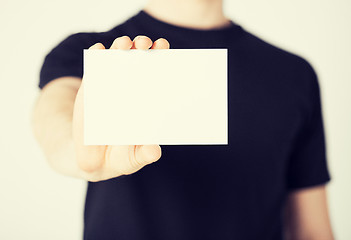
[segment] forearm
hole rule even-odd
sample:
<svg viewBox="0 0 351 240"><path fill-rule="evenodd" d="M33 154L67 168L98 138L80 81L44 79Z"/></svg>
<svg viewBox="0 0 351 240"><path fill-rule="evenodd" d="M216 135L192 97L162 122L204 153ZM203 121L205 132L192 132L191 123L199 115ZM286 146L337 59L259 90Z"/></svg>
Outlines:
<svg viewBox="0 0 351 240"><path fill-rule="evenodd" d="M68 77L66 78L56 79L49 83L42 91L36 103L32 117L32 125L34 134L46 157L51 167L58 172L67 175L75 177L81 177L82 172L78 167L75 157L74 146L72 136L72 125L73 111L75 99L80 83L80 78Z"/></svg>

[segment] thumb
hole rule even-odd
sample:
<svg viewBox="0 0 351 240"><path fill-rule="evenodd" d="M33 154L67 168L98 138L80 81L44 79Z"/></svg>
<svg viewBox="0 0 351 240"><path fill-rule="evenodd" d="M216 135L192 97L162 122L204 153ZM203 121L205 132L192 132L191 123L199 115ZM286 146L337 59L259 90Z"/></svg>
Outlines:
<svg viewBox="0 0 351 240"><path fill-rule="evenodd" d="M146 165L152 163L156 161L160 158L162 153L161 148L159 145L155 144L153 145L137 145L135 149L135 159L138 163L142 165Z"/></svg>

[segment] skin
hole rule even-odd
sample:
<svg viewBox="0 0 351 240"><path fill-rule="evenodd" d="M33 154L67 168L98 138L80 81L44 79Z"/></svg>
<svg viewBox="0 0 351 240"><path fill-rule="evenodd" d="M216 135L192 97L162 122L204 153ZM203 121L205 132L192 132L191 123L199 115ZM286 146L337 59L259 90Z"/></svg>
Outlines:
<svg viewBox="0 0 351 240"><path fill-rule="evenodd" d="M36 104L33 115L33 127L34 133L46 156L51 166L60 173L94 182L105 180L127 174L131 174L139 170L146 165L157 161L161 156L161 149L159 145L99 146L89 146L83 145L83 116L84 78L80 79L75 77L63 77L54 80L47 84L42 90ZM132 49L168 49L169 45L168 41L161 38L152 43L151 39L145 36L137 36L133 41L127 36L116 38L109 49L121 49L125 50ZM105 49L105 46L100 43L96 43L89 49Z"/></svg>
<svg viewBox="0 0 351 240"><path fill-rule="evenodd" d="M120 176L126 174L131 174L160 159L162 152L159 145L102 146L83 146L83 113L84 79L68 76L56 79L47 84L41 91L34 108L32 121L33 131L49 163L56 172L90 181L96 182ZM292 191L288 195L285 210L285 218L286 240L334 240L329 218L325 185L314 187ZM229 24L229 19L225 17L222 10L223 4L221 0L150 0L143 9L152 16L170 24L197 29L211 29L223 27ZM127 35L115 39L109 49L167 49L171 46L166 39L159 39L154 42L146 36L138 36L132 41ZM89 49L106 49L101 43L96 43Z"/></svg>
<svg viewBox="0 0 351 240"><path fill-rule="evenodd" d="M230 24L230 19L225 16L223 12L223 2L219 0L149 0L144 8L145 11L152 16L162 21L175 25L183 27L205 30L212 29L221 28L226 26Z"/></svg>
<svg viewBox="0 0 351 240"><path fill-rule="evenodd" d="M82 83L78 91L75 102L73 113L73 141L74 141L78 166L85 171L94 175L92 180L103 180L127 174L131 174L139 170L144 166L158 160L161 156L161 149L159 145L139 145L121 146L117 145L99 146L89 146L83 145L83 107L84 85L84 77ZM125 50L132 49L140 49L145 50L150 48L155 49L168 49L169 45L168 41L162 38L157 40L153 43L150 38L143 36L138 36L132 41L127 35L114 40L113 44L111 45L110 49L121 49ZM90 49L106 49L100 42L90 47Z"/></svg>
<svg viewBox="0 0 351 240"><path fill-rule="evenodd" d="M285 211L286 240L330 240L334 239L329 218L328 209L326 188L323 184L319 186L292 191L288 196Z"/></svg>

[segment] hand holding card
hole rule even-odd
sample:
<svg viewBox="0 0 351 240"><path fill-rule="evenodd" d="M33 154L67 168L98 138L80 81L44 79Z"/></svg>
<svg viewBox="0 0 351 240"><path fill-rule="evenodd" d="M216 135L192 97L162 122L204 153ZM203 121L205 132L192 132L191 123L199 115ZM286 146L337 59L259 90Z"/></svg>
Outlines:
<svg viewBox="0 0 351 240"><path fill-rule="evenodd" d="M84 75L81 85L76 96L73 114L73 123L72 127L74 151L76 156L76 160L80 170L80 176L86 180L95 182L105 180L127 174L134 173L146 165L157 161L161 156L161 149L159 145L92 145L90 146L84 145L84 136L83 125L84 115L85 77ZM147 37L143 36L138 36L132 42L128 36L124 36L116 39L109 50L118 49L126 50L131 49L160 49L165 49L169 48L169 44L167 40L163 39L159 39L153 42ZM100 42L90 47L89 51L104 51L105 48ZM115 122L113 127L118 125L121 123ZM103 108L105 106L99 106Z"/></svg>

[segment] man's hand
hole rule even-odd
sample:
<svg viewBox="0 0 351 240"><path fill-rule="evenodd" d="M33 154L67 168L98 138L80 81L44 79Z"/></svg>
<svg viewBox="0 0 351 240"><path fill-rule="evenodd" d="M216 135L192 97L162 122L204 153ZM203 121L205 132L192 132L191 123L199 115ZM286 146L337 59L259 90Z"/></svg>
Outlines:
<svg viewBox="0 0 351 240"><path fill-rule="evenodd" d="M67 76L56 79L47 84L42 90L34 110L33 117L33 130L51 166L56 170L61 173L91 181L101 181L127 174L134 173L146 165L157 161L161 156L161 149L159 145L99 146L88 146L83 144L83 113L84 75L82 81L80 78ZM131 49L169 49L169 44L167 40L161 38L153 42L147 36L138 36L132 41L128 36L124 36L115 39L110 49L122 49L126 50ZM101 43L97 43L89 48L92 49L106 49Z"/></svg>
<svg viewBox="0 0 351 240"><path fill-rule="evenodd" d="M76 160L80 168L86 172L88 180L93 181L98 181L108 179L122 175L134 173L146 165L157 161L161 156L161 149L159 145L132 145L120 146L116 145L102 146L91 146L83 145L83 113L84 77L83 78L82 83L78 91L74 106L73 117L73 137L76 153ZM168 41L164 39L159 39L153 43L152 43L151 39L145 36L137 36L133 41L127 36L116 38L110 49L121 49L125 50L132 49L168 49L169 45ZM90 47L90 49L106 49L100 42Z"/></svg>

